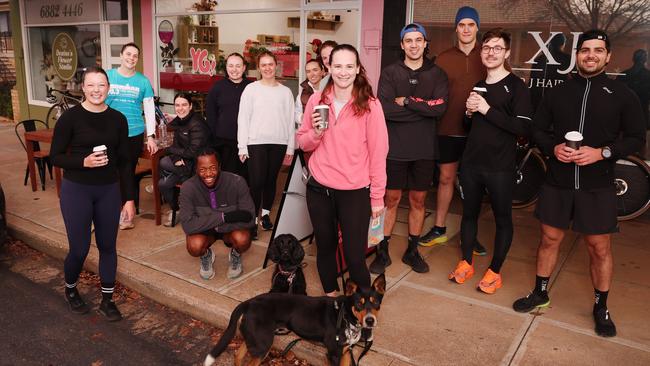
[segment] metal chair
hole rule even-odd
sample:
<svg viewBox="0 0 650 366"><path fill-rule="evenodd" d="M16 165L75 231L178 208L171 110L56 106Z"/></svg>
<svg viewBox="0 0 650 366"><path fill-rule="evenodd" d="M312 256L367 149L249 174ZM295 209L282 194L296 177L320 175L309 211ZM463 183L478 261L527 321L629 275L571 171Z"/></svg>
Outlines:
<svg viewBox="0 0 650 366"><path fill-rule="evenodd" d="M45 173L46 165L51 179L53 179L52 170L52 165L49 156L49 151L45 150L41 150L38 142L33 142L34 159L38 168L38 171L42 186L42 190L45 190ZM15 125L15 133L24 149L26 152L27 149L24 138L24 132L29 132L37 130L37 125L45 129L49 129L49 125L41 120L35 119L21 121ZM27 185L29 174L29 166L27 166L24 181L24 185Z"/></svg>

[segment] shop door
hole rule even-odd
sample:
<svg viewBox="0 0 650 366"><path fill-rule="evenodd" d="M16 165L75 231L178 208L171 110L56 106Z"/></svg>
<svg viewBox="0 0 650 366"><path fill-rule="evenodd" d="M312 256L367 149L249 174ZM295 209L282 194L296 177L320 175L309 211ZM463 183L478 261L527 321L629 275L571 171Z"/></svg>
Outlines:
<svg viewBox="0 0 650 366"><path fill-rule="evenodd" d="M101 27L101 53L102 57L101 64L105 69L116 68L120 66L120 56L121 47L125 44L133 41L132 6L132 0L105 0L103 12L104 16L104 21Z"/></svg>

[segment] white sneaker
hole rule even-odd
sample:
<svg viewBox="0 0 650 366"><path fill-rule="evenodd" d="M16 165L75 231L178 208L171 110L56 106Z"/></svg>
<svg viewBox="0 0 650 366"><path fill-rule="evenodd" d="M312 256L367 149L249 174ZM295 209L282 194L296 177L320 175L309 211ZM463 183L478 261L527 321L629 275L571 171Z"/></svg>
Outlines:
<svg viewBox="0 0 650 366"><path fill-rule="evenodd" d="M173 212L174 211L170 210L165 214L167 216L166 220L163 222L163 226L168 227L172 227L172 220ZM178 219L178 217L175 218Z"/></svg>
<svg viewBox="0 0 650 366"><path fill-rule="evenodd" d="M229 255L229 267L227 273L227 277L230 279L234 279L240 276L243 272L243 268L241 254L237 252L232 248Z"/></svg>
<svg viewBox="0 0 650 366"><path fill-rule="evenodd" d="M200 265L200 275L204 280L208 280L213 278L215 274L213 268L213 264L215 260L215 256L211 248L208 248L205 254L200 257L201 264Z"/></svg>

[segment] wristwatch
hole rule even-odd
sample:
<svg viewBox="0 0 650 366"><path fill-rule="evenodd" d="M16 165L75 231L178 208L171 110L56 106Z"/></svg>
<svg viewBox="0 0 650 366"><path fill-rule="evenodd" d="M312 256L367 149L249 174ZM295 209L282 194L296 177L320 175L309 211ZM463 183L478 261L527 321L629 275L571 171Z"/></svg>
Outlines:
<svg viewBox="0 0 650 366"><path fill-rule="evenodd" d="M405 107L408 106L409 102L409 97L405 97L405 100L404 98L403 103Z"/></svg>
<svg viewBox="0 0 650 366"><path fill-rule="evenodd" d="M609 146L605 146L601 148L601 156L605 159L607 159L611 158L612 154L611 149Z"/></svg>

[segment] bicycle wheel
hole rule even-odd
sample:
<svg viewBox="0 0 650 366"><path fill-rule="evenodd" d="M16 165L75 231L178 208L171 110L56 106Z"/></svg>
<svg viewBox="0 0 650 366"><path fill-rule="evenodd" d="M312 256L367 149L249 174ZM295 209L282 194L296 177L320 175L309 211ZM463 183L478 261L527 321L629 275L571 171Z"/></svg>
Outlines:
<svg viewBox="0 0 650 366"><path fill-rule="evenodd" d="M546 172L546 164L544 159L539 153L534 150L519 150L517 153L517 166L519 166L522 160L527 158L522 167L516 171L515 182L513 193L512 208L524 208L533 204L537 201L539 192L545 178Z"/></svg>
<svg viewBox="0 0 650 366"><path fill-rule="evenodd" d="M615 182L617 197L617 212L618 220L621 221L634 219L644 213L650 206L650 167L641 159L635 156L628 156L627 158L617 160L614 170L615 176Z"/></svg>
<svg viewBox="0 0 650 366"><path fill-rule="evenodd" d="M45 121L50 128L53 128L56 122L63 112L63 108L58 104L54 104L49 110Z"/></svg>

